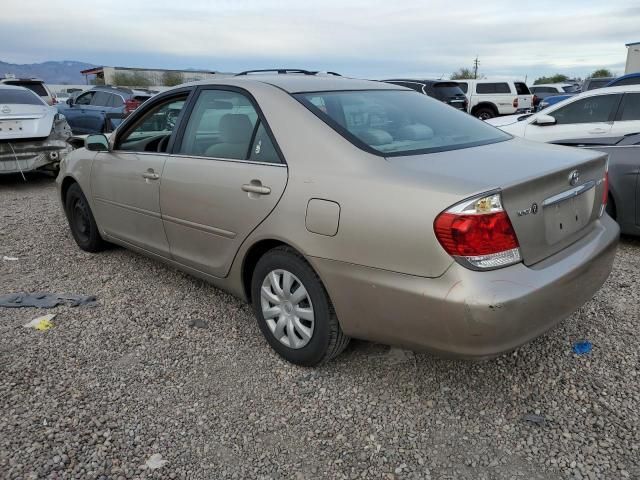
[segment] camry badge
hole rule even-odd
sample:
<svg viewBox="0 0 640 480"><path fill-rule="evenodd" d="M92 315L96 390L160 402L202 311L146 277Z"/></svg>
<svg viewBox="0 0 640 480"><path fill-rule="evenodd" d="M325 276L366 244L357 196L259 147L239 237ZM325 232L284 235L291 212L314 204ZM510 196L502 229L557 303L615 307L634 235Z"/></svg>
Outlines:
<svg viewBox="0 0 640 480"><path fill-rule="evenodd" d="M574 170L569 173L568 180L571 186L573 186L577 185L580 179L580 175L578 171L579 170Z"/></svg>
<svg viewBox="0 0 640 480"><path fill-rule="evenodd" d="M4 105L6 106L3 106L1 110L0 110L3 114L7 114L11 113L11 109L8 105Z"/></svg>
<svg viewBox="0 0 640 480"><path fill-rule="evenodd" d="M520 216L525 216L530 214L534 214L535 215L538 211L538 204L534 202L530 207L522 210L517 211L517 215Z"/></svg>

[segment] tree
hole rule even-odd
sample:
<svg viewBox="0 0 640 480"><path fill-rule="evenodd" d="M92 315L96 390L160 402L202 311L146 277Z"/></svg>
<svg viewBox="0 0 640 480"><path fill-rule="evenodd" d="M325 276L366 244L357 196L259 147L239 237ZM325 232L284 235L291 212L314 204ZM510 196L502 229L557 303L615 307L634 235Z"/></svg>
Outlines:
<svg viewBox="0 0 640 480"><path fill-rule="evenodd" d="M611 71L605 68L601 68L593 72L590 76L590 78L595 78L612 77L614 76Z"/></svg>
<svg viewBox="0 0 640 480"><path fill-rule="evenodd" d="M474 79L474 74L471 69L463 67L459 69L450 76L451 80L455 80Z"/></svg>
<svg viewBox="0 0 640 480"><path fill-rule="evenodd" d="M162 84L169 87L176 86L184 83L184 78L182 72L169 71L165 71L162 76Z"/></svg>
<svg viewBox="0 0 640 480"><path fill-rule="evenodd" d="M547 77L541 77L537 79L534 81L534 85L542 84L555 83L561 83L565 82L569 78L567 75L561 74L557 74Z"/></svg>
<svg viewBox="0 0 640 480"><path fill-rule="evenodd" d="M151 86L151 81L144 75L140 73L136 72L129 74L122 72L118 72L114 74L113 79L114 84L118 86L139 87L143 87L145 88Z"/></svg>

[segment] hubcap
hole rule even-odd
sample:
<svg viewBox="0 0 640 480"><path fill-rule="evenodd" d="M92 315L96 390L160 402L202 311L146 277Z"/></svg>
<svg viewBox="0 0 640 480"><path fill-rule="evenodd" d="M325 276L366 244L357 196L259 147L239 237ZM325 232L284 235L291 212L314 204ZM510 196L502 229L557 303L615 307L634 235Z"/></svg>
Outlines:
<svg viewBox="0 0 640 480"><path fill-rule="evenodd" d="M310 297L305 287L295 275L285 270L279 269L271 271L264 279L261 288L261 305L263 316L270 330L277 340L288 347L294 349L299 349L307 345L312 337L314 329L314 312Z"/></svg>

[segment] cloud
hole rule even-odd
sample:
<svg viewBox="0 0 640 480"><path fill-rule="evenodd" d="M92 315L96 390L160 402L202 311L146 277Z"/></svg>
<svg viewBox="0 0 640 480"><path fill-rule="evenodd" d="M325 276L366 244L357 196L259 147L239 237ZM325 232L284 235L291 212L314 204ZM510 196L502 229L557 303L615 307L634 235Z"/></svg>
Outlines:
<svg viewBox="0 0 640 480"><path fill-rule="evenodd" d="M510 76L537 75L561 70L583 75L599 67L607 67L621 70L626 54L624 43L637 39L640 11L633 1L618 1L616 6L593 0L566 0L562 3L540 0L534 8L504 0L489 2L460 1L455 4L443 0L391 2L379 0L323 1L322 6L291 0L233 0L176 2L163 0L131 2L115 0L95 6L76 0L46 4L33 0L3 0L3 13L0 19L0 60L26 62L53 59L75 59L94 63L183 68L187 66L225 70L235 70L263 66L289 66L330 69L354 75L375 77L408 73L437 75L448 74L461 66L469 66L477 54L480 58L481 71L490 76Z"/></svg>

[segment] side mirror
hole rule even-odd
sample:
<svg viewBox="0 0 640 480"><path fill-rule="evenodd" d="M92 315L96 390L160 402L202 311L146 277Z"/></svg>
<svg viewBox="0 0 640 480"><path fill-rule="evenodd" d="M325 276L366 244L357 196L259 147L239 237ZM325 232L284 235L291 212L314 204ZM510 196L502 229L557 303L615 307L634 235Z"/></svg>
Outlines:
<svg viewBox="0 0 640 480"><path fill-rule="evenodd" d="M73 97L72 99L71 97L67 99L66 102L69 106L72 106L74 102Z"/></svg>
<svg viewBox="0 0 640 480"><path fill-rule="evenodd" d="M100 152L109 151L109 145L108 140L106 136L102 134L94 134L88 136L85 140L85 148L90 151L96 151Z"/></svg>
<svg viewBox="0 0 640 480"><path fill-rule="evenodd" d="M538 115L533 123L536 125L541 126L547 126L556 124L556 120L553 116L549 115L543 115L545 114L541 115Z"/></svg>

